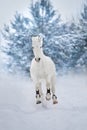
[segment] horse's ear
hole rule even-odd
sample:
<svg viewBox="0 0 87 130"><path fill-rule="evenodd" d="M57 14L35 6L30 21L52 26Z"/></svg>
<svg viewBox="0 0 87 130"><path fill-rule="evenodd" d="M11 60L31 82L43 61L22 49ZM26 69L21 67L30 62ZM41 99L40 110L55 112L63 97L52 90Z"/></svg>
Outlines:
<svg viewBox="0 0 87 130"><path fill-rule="evenodd" d="M38 38L38 39L40 43L43 43L43 39L40 35Z"/></svg>
<svg viewBox="0 0 87 130"><path fill-rule="evenodd" d="M38 36L39 43L41 40L41 38L42 37Z"/></svg>
<svg viewBox="0 0 87 130"><path fill-rule="evenodd" d="M34 39L33 35L31 38L32 42Z"/></svg>

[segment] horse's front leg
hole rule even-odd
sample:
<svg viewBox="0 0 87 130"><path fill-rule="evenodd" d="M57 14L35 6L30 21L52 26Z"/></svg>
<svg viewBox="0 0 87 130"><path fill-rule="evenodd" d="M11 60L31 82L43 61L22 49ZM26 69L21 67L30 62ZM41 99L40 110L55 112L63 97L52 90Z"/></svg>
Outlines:
<svg viewBox="0 0 87 130"><path fill-rule="evenodd" d="M51 98L51 86L50 81L47 80L46 83L46 91L47 89L46 96L46 100L50 100Z"/></svg>
<svg viewBox="0 0 87 130"><path fill-rule="evenodd" d="M40 104L41 102L42 91L41 86L41 82L37 82L35 86L36 94L36 104Z"/></svg>

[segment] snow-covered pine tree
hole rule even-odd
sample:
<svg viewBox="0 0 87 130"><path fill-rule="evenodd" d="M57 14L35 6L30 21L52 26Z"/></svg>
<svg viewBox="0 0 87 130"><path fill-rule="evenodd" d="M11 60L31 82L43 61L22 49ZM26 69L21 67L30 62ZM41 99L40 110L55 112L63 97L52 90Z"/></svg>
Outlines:
<svg viewBox="0 0 87 130"><path fill-rule="evenodd" d="M20 70L24 71L25 72L29 72L29 65L32 58L32 57L31 40L29 36L31 33L31 27L30 25L32 22L30 19L25 17L17 12L16 13L14 17L14 18L13 22L12 20L9 26L5 25L3 30L2 33L4 37L5 41L7 44L3 49L4 52L8 55L9 59L7 65L8 69L12 72L16 72Z"/></svg>
<svg viewBox="0 0 87 130"><path fill-rule="evenodd" d="M78 57L79 59L78 54L78 50L76 46L79 46L79 41L80 41L78 37L79 30L78 26L75 22L74 19L70 22L68 22L64 24L63 25L61 29L63 33L62 32L61 36L58 36L58 40L59 44L63 46L64 47L63 50L63 54L61 50L62 56L64 58L62 63L61 63L63 70L63 72L67 72L75 69L75 67Z"/></svg>
<svg viewBox="0 0 87 130"><path fill-rule="evenodd" d="M79 47L80 51L80 55L78 61L77 62L77 66L83 70L83 71L87 71L87 1L84 5L84 8L81 14L80 23L80 30L81 28L80 34L80 38L82 42L81 43Z"/></svg>
<svg viewBox="0 0 87 130"><path fill-rule="evenodd" d="M80 24L75 24L75 22L71 23L70 27L69 28L70 35L69 33L70 44L69 45L71 49L70 50L70 56L68 64L69 69L80 72L83 71L87 70L87 4L85 4L84 7L84 9L82 13L81 12Z"/></svg>
<svg viewBox="0 0 87 130"><path fill-rule="evenodd" d="M81 13L80 24L75 24L75 22L71 24L70 29L71 34L69 38L71 37L70 43L71 49L69 63L69 67L72 71L72 68L76 73L76 71L79 72L85 71L87 67L87 44L86 40L87 34L87 7L85 4L84 9L85 10Z"/></svg>
<svg viewBox="0 0 87 130"><path fill-rule="evenodd" d="M11 71L16 71L21 70L25 72L29 72L29 68L31 60L33 56L31 46L31 36L34 35L42 35L44 38L44 48L46 55L49 55L54 61L56 65L57 70L59 70L65 67L67 63L68 56L69 56L67 52L68 48L66 50L66 41L64 44L64 39L61 39L64 37L60 36L66 34L66 27L63 23L62 25L61 22L60 16L54 9L52 5L49 0L38 0L37 2L36 0L34 4L32 0L32 2L30 7L29 8L29 12L31 15L31 17L26 17L16 12L14 19L10 24L10 26L5 26L3 31L2 33L7 43L7 45L4 50L5 53L9 56L8 67Z"/></svg>
<svg viewBox="0 0 87 130"><path fill-rule="evenodd" d="M67 66L69 70L76 70L77 60L79 59L80 51L79 47L81 42L81 39L79 37L79 32L80 30L78 24L76 24L76 21L75 23L74 18L71 23L68 23L67 27L68 31L67 36L68 41L67 39L67 44L69 45L69 49L68 54L69 52L69 57L68 61Z"/></svg>
<svg viewBox="0 0 87 130"><path fill-rule="evenodd" d="M64 39L61 39L64 37L60 36L66 34L66 25L62 23L61 18L59 13L55 10L54 9L51 2L49 1L51 0L39 0L37 1L36 2L36 3L31 5L31 10L32 18L34 19L35 23L33 27L33 31L36 35L40 35L39 34L43 36L44 38L44 50L45 54L51 57L56 65L57 70L63 69L67 61L67 57L68 57L67 53L65 49L66 44L64 44Z"/></svg>

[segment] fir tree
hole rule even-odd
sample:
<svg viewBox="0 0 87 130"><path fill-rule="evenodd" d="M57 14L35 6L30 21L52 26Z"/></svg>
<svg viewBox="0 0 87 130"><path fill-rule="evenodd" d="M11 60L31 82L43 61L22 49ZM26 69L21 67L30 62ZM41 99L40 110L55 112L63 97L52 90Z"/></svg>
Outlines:
<svg viewBox="0 0 87 130"><path fill-rule="evenodd" d="M71 49L69 50L70 52L69 51L70 55L68 65L69 69L76 71L85 71L87 67L87 40L86 42L87 36L87 5L84 5L84 9L82 13L81 12L80 24L76 25L75 22L71 23L71 24L69 27L70 36L69 34L70 43L69 45Z"/></svg>
<svg viewBox="0 0 87 130"><path fill-rule="evenodd" d="M34 18L35 23L33 27L33 31L36 35L40 35L39 34L43 36L44 38L44 50L45 54L51 57L56 65L57 70L59 70L63 68L66 64L67 60L67 53L65 49L66 44L64 44L64 38L63 40L61 39L62 37L60 36L66 34L66 28L65 24L61 24L61 18L57 11L55 11L52 5L49 0L41 0L37 1L34 5L32 3L31 8L31 12L33 20Z"/></svg>
<svg viewBox="0 0 87 130"><path fill-rule="evenodd" d="M29 8L29 13L30 13L32 17L26 17L16 12L14 19L10 24L10 26L6 26L6 24L2 33L7 43L7 45L4 49L4 52L9 56L8 67L11 71L19 71L19 70L30 73L29 72L29 69L31 60L33 57L33 55L31 47L31 39L32 35L39 35L43 36L44 40L44 53L52 58L56 65L57 70L63 69L66 65L68 60L68 55L69 57L68 51L67 53L68 47L66 50L66 41L64 41L64 39L62 35L66 34L66 25L61 23L60 15L54 9L52 5L49 0L39 0L34 3L32 2L30 7Z"/></svg>
<svg viewBox="0 0 87 130"><path fill-rule="evenodd" d="M15 72L16 70L16 72L20 70L27 72L29 72L29 64L32 57L31 41L30 37L29 36L30 32L31 34L30 24L31 20L30 20L17 12L16 13L14 17L14 19L10 24L10 26L5 25L3 30L2 33L7 43L7 47L6 45L3 50L4 50L4 51L9 57L8 66L7 66L9 70Z"/></svg>
<svg viewBox="0 0 87 130"><path fill-rule="evenodd" d="M81 45L80 46L81 52L78 62L77 60L77 65L78 65L85 71L86 70L87 72L87 3L85 3L84 6L83 12L81 13L80 24L80 30L81 28L80 35L80 39L82 39Z"/></svg>
<svg viewBox="0 0 87 130"><path fill-rule="evenodd" d="M78 26L75 22L76 21L72 21L68 26L68 35L69 49L69 59L67 65L70 70L74 69L75 71L76 69L77 61L79 58L80 53L81 55L80 50L80 45L81 41L79 33L80 30Z"/></svg>

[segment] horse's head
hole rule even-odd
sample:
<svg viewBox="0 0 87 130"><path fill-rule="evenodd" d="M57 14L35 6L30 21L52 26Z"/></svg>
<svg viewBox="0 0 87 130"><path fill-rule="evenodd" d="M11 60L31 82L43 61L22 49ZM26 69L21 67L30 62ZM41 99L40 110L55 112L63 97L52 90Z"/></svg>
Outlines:
<svg viewBox="0 0 87 130"><path fill-rule="evenodd" d="M39 36L33 36L32 39L32 47L35 58L35 59L38 63L41 59L41 57L43 53L42 49L43 39Z"/></svg>

